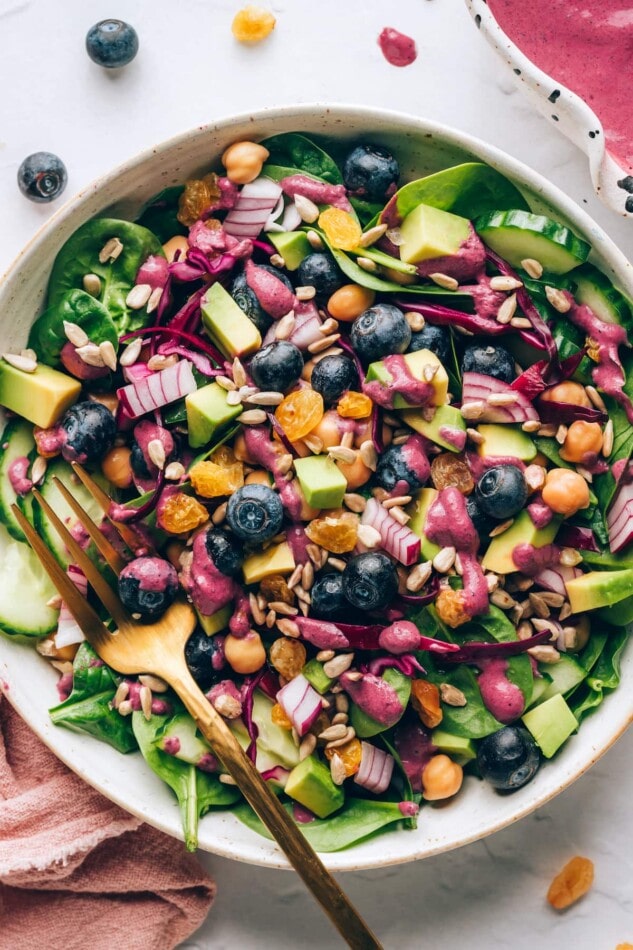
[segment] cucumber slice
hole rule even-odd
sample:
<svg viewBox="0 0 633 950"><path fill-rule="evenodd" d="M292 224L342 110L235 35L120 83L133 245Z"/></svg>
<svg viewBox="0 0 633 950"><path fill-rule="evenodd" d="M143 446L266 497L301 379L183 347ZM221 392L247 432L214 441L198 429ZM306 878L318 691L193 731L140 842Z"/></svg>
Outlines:
<svg viewBox="0 0 633 950"><path fill-rule="evenodd" d="M546 668L551 680L550 684L541 696L541 702L557 694L566 695L586 678L586 670L572 657L566 654L561 654L560 659L555 664L547 664Z"/></svg>
<svg viewBox="0 0 633 950"><path fill-rule="evenodd" d="M28 457L34 448L33 424L21 419L14 419L9 422L4 430L0 450L0 522L5 525L10 535L18 541L26 541L25 536L10 507L18 501L18 495L14 490L9 479L9 468L14 461L21 457Z"/></svg>
<svg viewBox="0 0 633 950"><path fill-rule="evenodd" d="M545 270L553 274L564 274L586 261L591 249L590 245L579 238L569 229L547 217L520 210L491 212L476 219L475 229L484 242L514 267L519 267L524 259L531 258L540 262Z"/></svg>
<svg viewBox="0 0 633 950"><path fill-rule="evenodd" d="M622 293L616 289L604 274L591 264L586 263L572 276L576 286L574 295L577 302L588 306L600 320L612 324L618 324L626 327L630 326L632 321L631 306Z"/></svg>
<svg viewBox="0 0 633 950"><path fill-rule="evenodd" d="M58 458L49 463L45 478L40 488L40 492L70 531L77 523L77 518L58 490L53 481L54 475L68 488L92 519L99 524L103 516L101 508L88 491L77 479L70 465L63 460ZM35 528L54 554L62 566L66 567L73 561L51 522L38 504L33 504L33 523ZM93 473L93 478L108 491L108 485L104 480Z"/></svg>
<svg viewBox="0 0 633 950"><path fill-rule="evenodd" d="M58 612L46 606L47 602L57 593L34 552L25 544L14 541L4 527L0 526L0 632L10 636L23 637L43 637L55 630L58 622Z"/></svg>

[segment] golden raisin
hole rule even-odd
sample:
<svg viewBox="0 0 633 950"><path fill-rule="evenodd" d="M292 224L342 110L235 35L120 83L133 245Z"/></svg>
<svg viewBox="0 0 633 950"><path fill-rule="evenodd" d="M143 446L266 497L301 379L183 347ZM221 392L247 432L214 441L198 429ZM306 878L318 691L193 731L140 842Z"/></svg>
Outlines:
<svg viewBox="0 0 633 950"><path fill-rule="evenodd" d="M157 519L160 527L172 534L182 534L193 530L206 522L209 518L209 514L204 506L194 498L183 493L178 493L169 497L165 503L160 509Z"/></svg>
<svg viewBox="0 0 633 950"><path fill-rule="evenodd" d="M291 721L280 704L276 702L271 709L271 721L282 728L290 731L293 727Z"/></svg>
<svg viewBox="0 0 633 950"><path fill-rule="evenodd" d="M239 462L225 466L221 466L210 460L197 462L191 469L189 473L192 485L196 494L208 498L214 498L231 494L244 485L243 463Z"/></svg>
<svg viewBox="0 0 633 950"><path fill-rule="evenodd" d="M320 214L318 221L319 226L323 231L331 245L335 248L346 250L352 250L358 246L362 235L362 231L358 222L350 213L334 207L329 207Z"/></svg>
<svg viewBox="0 0 633 950"><path fill-rule="evenodd" d="M344 418L360 419L370 417L373 407L373 402L369 397L362 393L351 391L347 391L339 400L337 406L337 411L340 416Z"/></svg>
<svg viewBox="0 0 633 950"><path fill-rule="evenodd" d="M590 859L580 856L575 856L565 866L553 880L548 890L547 899L551 906L558 910L562 910L574 903L587 893L593 884L594 874L594 865Z"/></svg>
<svg viewBox="0 0 633 950"><path fill-rule="evenodd" d="M201 216L220 196L220 191L217 184L217 177L216 173L211 173L199 179L186 180L184 189L179 199L179 209L177 215L178 221L187 227L192 226Z"/></svg>
<svg viewBox="0 0 633 950"><path fill-rule="evenodd" d="M276 19L271 12L255 5L249 5L237 12L232 22L232 33L237 41L246 44L255 44L266 38L273 30L276 24Z"/></svg>
<svg viewBox="0 0 633 950"><path fill-rule="evenodd" d="M474 490L474 481L467 463L462 457L453 453L447 452L436 456L431 463L431 479L435 488L439 490L449 487L455 487L466 496Z"/></svg>
<svg viewBox="0 0 633 950"><path fill-rule="evenodd" d="M435 607L439 617L442 621L452 628L455 628L469 621L471 617L465 610L463 595L463 591L449 588L444 590L441 590L435 602Z"/></svg>
<svg viewBox="0 0 633 950"><path fill-rule="evenodd" d="M215 464L223 468L230 468L237 461L233 448L227 445L223 445L218 448L210 455L209 460Z"/></svg>
<svg viewBox="0 0 633 950"><path fill-rule="evenodd" d="M295 601L295 596L293 591L289 588L285 578L281 575L276 574L263 578L260 584L260 591L267 601L280 601L292 606Z"/></svg>
<svg viewBox="0 0 633 950"><path fill-rule="evenodd" d="M418 714L423 724L432 729L439 725L443 717L443 713L440 704L440 695L438 687L429 681L422 679L417 679L412 681L411 693L411 703Z"/></svg>
<svg viewBox="0 0 633 950"><path fill-rule="evenodd" d="M335 516L329 515L312 520L305 528L306 535L312 542L319 545L329 552L338 554L352 551L356 545L359 520L357 516L350 512L345 512Z"/></svg>
<svg viewBox="0 0 633 950"><path fill-rule="evenodd" d="M324 414L323 397L313 389L295 390L287 395L277 408L275 412L275 416L281 425L288 439L293 442L298 440L309 434L314 427L318 425Z"/></svg>
<svg viewBox="0 0 633 950"><path fill-rule="evenodd" d="M306 650L300 640L282 637L272 643L269 650L269 659L274 668L288 681L300 674L306 662Z"/></svg>
<svg viewBox="0 0 633 950"><path fill-rule="evenodd" d="M358 772L360 767L362 755L362 746L359 739L354 738L343 745L332 748L325 748L325 755L330 761L336 753L340 757L344 764L346 777L350 777Z"/></svg>

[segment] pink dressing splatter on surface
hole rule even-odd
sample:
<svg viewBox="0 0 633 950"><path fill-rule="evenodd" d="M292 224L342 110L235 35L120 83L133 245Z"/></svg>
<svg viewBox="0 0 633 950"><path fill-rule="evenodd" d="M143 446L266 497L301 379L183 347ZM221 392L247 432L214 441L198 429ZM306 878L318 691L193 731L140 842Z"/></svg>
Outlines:
<svg viewBox="0 0 633 950"><path fill-rule="evenodd" d="M415 42L412 38L391 27L385 27L381 32L378 39L378 44L387 62L396 67L404 67L413 63L417 57L417 50Z"/></svg>

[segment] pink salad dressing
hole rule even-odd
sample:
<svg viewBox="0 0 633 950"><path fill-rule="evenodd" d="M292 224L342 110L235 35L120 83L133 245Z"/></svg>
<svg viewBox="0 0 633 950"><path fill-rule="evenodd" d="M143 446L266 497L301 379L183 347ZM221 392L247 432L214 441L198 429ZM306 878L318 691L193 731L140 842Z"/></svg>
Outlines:
<svg viewBox="0 0 633 950"><path fill-rule="evenodd" d="M343 673L339 680L352 701L369 717L387 728L395 724L401 717L404 710L396 690L383 678L367 672L358 682L351 678L348 673Z"/></svg>
<svg viewBox="0 0 633 950"><path fill-rule="evenodd" d="M332 622L306 617L299 616L293 618L299 627L302 638L320 650L327 649L339 650L347 648L350 644L348 639L336 625Z"/></svg>
<svg viewBox="0 0 633 950"><path fill-rule="evenodd" d="M519 688L507 678L508 662L502 659L488 659L478 661L481 672L478 678L478 683L483 701L486 707L498 721L505 724L515 721L523 713L525 705L524 695Z"/></svg>
<svg viewBox="0 0 633 950"><path fill-rule="evenodd" d="M195 538L192 549L192 558L190 563L184 566L180 576L183 586L188 593L194 605L205 616L210 616L233 601L239 592L239 588L231 578L221 573L215 566L207 551L205 541L206 531L200 531Z"/></svg>
<svg viewBox="0 0 633 950"><path fill-rule="evenodd" d="M398 655L414 651L420 648L420 634L417 628L411 621L402 620L398 620L389 626L384 628L379 635L379 646L384 650L393 654Z"/></svg>
<svg viewBox="0 0 633 950"><path fill-rule="evenodd" d="M15 459L10 464L7 472L9 481L14 492L18 495L26 495L31 489L33 484L28 475L30 464L28 457L23 456Z"/></svg>
<svg viewBox="0 0 633 950"><path fill-rule="evenodd" d="M394 399L396 395L400 395L412 406L421 406L429 404L434 394L434 389L430 383L418 380L413 377L403 356L399 355L389 355L382 361L392 378L388 383L383 383L377 380L362 383L363 392L371 398L373 402L384 408L390 409L394 408Z"/></svg>
<svg viewBox="0 0 633 950"><path fill-rule="evenodd" d="M531 0L530 4L515 0L488 0L492 12L503 30L537 66L584 99L602 122L608 150L627 172L633 173L633 107L631 99L631 66L633 11L630 0L585 0L581 3L564 0ZM557 86L553 82L551 91L552 113L556 114ZM599 130L587 130L587 134L595 138Z"/></svg>
<svg viewBox="0 0 633 950"><path fill-rule="evenodd" d="M422 276L426 277L434 273L441 273L454 278L460 283L468 280L479 279L484 274L486 251L483 243L475 231L472 225L470 225L469 236L460 246L456 254L442 256L422 261L416 265L417 272Z"/></svg>
<svg viewBox="0 0 633 950"><path fill-rule="evenodd" d="M295 302L295 296L278 277L249 260L245 263L245 273L247 285L254 293L262 308L274 319L280 319L292 310Z"/></svg>
<svg viewBox="0 0 633 950"><path fill-rule="evenodd" d="M345 187L341 185L329 184L302 174L295 174L282 179L279 183L284 193L293 199L297 194L305 197L318 204L328 204L345 211L351 211L352 207L347 197Z"/></svg>
<svg viewBox="0 0 633 950"><path fill-rule="evenodd" d="M553 517L553 511L543 500L540 495L527 505L527 511L534 525L537 529L541 529L547 526L551 521Z"/></svg>
<svg viewBox="0 0 633 950"><path fill-rule="evenodd" d="M381 32L378 39L378 44L386 60L392 65L398 67L404 67L413 63L417 57L417 49L414 39L390 27L385 27Z"/></svg>
<svg viewBox="0 0 633 950"><path fill-rule="evenodd" d="M538 548L528 543L523 543L514 547L512 551L512 559L518 570L529 576L536 576L541 570L558 565L560 562L561 548L553 544L549 544Z"/></svg>
<svg viewBox="0 0 633 950"><path fill-rule="evenodd" d="M300 516L302 501L294 483L286 479L285 474L280 471L279 460L286 452L279 444L272 441L270 433L267 426L245 426L243 431L247 452L254 462L260 465L272 474L283 506L291 520L298 521Z"/></svg>

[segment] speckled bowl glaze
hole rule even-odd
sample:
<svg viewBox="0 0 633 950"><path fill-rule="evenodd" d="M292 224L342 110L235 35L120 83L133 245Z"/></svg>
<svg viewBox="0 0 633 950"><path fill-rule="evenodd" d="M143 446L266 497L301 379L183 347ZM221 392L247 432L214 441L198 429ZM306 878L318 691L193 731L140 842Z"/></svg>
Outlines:
<svg viewBox="0 0 633 950"><path fill-rule="evenodd" d="M394 150L400 161L403 179L412 179L464 161L484 160L513 180L524 192L535 209L563 221L594 245L593 260L625 291L633 297L633 268L605 233L569 199L535 172L493 147L449 128L403 115L357 107L308 105L289 107L234 117L191 130L138 156L91 185L64 205L21 253L0 285L0 345L3 351L23 344L44 297L48 275L56 252L75 229L94 215L134 216L143 202L162 188L205 171L229 143L242 138L261 138L276 132L303 130L350 141L361 139L382 143ZM417 831L392 831L339 853L324 855L327 866L336 871L384 867L447 851L491 834L538 808L577 779L614 743L633 719L633 651L629 650L623 664L623 684L587 721L553 761L544 765L533 782L512 796L498 796L488 784L469 778L455 803L422 809ZM78 774L117 804L171 835L181 838L180 817L173 795L147 767L139 754L124 756L96 740L51 725L47 710L56 700L55 673L31 646L0 637L0 683L7 697L52 751ZM274 843L252 833L227 812L207 815L200 823L200 848L231 858L272 867L287 867L286 860Z"/></svg>
<svg viewBox="0 0 633 950"><path fill-rule="evenodd" d="M507 66L515 81L534 107L586 154L589 160L591 178L596 194L604 204L624 217L633 216L633 177L618 164L608 151L601 120L583 99L536 66L502 30L485 0L466 0L466 4L479 30Z"/></svg>

